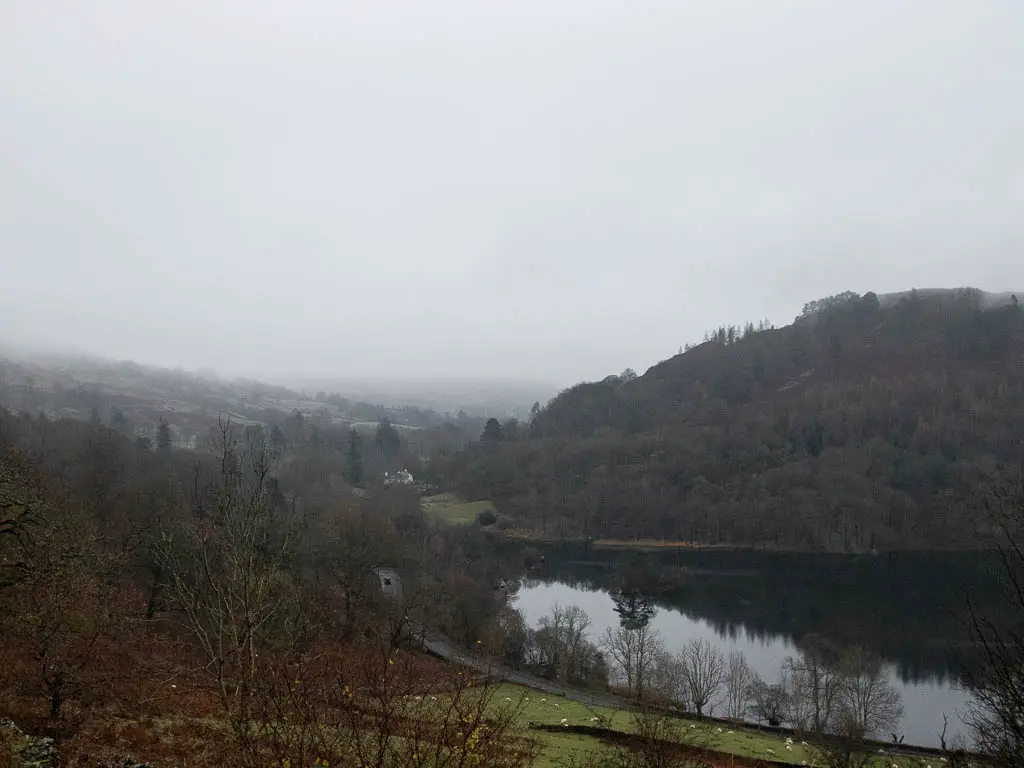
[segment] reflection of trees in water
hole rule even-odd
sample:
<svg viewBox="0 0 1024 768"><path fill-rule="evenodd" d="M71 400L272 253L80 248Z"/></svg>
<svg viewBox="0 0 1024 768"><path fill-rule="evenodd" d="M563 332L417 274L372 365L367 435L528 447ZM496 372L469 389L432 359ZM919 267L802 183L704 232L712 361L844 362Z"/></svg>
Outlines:
<svg viewBox="0 0 1024 768"><path fill-rule="evenodd" d="M677 611L689 619L707 622L720 636L768 644L783 636L800 647L800 639L815 633L829 636L844 645L861 645L893 662L903 682L944 681L959 674L970 636L962 617L966 593L978 602L997 594L992 587L992 557L975 553L911 553L858 557L726 552L696 552L638 555L550 548L544 563L530 573L528 581L561 582L581 590L645 596L650 605Z"/></svg>
<svg viewBox="0 0 1024 768"><path fill-rule="evenodd" d="M612 593L611 597L615 607L614 609L619 618L621 627L628 630L638 630L647 626L656 613L656 609L651 599L644 596L640 592L619 590L621 591Z"/></svg>

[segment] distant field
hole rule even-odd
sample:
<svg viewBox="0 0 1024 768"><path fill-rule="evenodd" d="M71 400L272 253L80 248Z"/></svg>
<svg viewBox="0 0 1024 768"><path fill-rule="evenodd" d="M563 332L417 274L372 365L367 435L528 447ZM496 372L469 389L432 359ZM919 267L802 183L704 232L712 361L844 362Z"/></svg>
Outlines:
<svg viewBox="0 0 1024 768"><path fill-rule="evenodd" d="M371 431L376 429L381 423L377 421L353 421L348 424L350 428L365 431ZM396 430L403 430L410 431L421 430L421 427L398 423L391 423Z"/></svg>
<svg viewBox="0 0 1024 768"><path fill-rule="evenodd" d="M475 522L477 515L484 510L494 510L494 505L488 500L467 502L456 494L447 493L421 498L421 504L425 513L439 520L452 524L469 524Z"/></svg>

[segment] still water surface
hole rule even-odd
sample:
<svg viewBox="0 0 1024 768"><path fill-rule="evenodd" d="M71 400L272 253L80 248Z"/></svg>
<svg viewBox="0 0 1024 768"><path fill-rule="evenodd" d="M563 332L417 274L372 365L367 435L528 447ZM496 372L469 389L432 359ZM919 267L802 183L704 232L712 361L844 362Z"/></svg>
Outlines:
<svg viewBox="0 0 1024 768"><path fill-rule="evenodd" d="M964 555L838 558L820 556L705 553L627 555L551 549L545 550L545 563L525 574L513 603L532 627L557 604L581 606L592 619L591 640L595 642L607 627L619 625L611 594L626 587L652 596L659 609L652 622L672 651L694 636L713 641L724 653L740 650L760 677L774 682L786 657L800 655L799 639L812 631L826 635L843 645L863 645L885 659L891 680L903 696L904 716L898 730L908 744L938 746L944 712L951 720L947 738L964 729L957 713L963 713L971 698L958 679L965 660L960 654L968 635L957 611L965 593L992 594L991 571L980 557ZM877 735L888 741L890 733Z"/></svg>

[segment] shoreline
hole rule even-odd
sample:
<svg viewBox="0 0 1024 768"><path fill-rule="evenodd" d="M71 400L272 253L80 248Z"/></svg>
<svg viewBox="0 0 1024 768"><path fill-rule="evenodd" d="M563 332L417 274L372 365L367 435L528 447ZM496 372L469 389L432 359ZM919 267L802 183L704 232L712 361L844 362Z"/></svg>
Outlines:
<svg viewBox="0 0 1024 768"><path fill-rule="evenodd" d="M576 546L599 551L648 552L739 552L790 555L824 555L848 557L874 557L898 554L975 554L998 551L993 547L909 547L859 551L785 548L767 544L717 544L677 540L641 538L632 540L611 538L589 539L579 536L563 537L512 529L505 531L492 531L492 534L506 542L525 545L560 546Z"/></svg>

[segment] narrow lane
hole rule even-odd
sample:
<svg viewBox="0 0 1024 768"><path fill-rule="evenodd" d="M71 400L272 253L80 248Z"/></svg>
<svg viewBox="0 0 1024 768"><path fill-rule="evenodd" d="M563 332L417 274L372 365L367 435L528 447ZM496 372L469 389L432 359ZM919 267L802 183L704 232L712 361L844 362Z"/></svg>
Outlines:
<svg viewBox="0 0 1024 768"><path fill-rule="evenodd" d="M443 659L469 667L500 680L521 685L578 702L587 706L597 706L620 710L636 711L640 709L627 700L618 697L589 693L502 665L497 664L478 656L459 646L441 633L429 629L421 625L412 625L412 635L421 640L423 648L428 652Z"/></svg>

